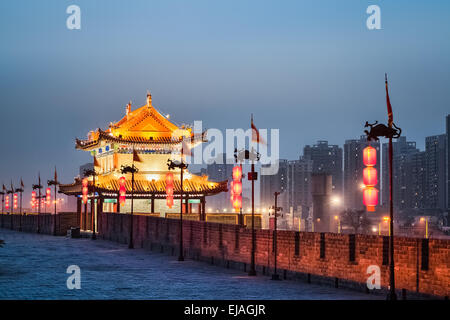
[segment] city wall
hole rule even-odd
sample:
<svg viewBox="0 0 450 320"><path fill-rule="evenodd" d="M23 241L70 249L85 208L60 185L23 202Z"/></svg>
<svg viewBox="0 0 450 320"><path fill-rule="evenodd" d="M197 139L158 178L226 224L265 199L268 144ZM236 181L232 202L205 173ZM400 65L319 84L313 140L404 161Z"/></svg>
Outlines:
<svg viewBox="0 0 450 320"><path fill-rule="evenodd" d="M41 213L40 215L34 214L18 215L20 214L0 214L0 227L20 231L47 234L53 234L55 218L53 214L45 213ZM78 218L76 212L61 212L56 215L56 235L67 235L67 230L74 226L78 226L79 224Z"/></svg>
<svg viewBox="0 0 450 320"><path fill-rule="evenodd" d="M370 265L379 265L381 273L381 286L386 288L389 282L388 249L388 237L379 236L285 231L278 231L278 250L277 266L282 277L303 277L308 281L317 276L322 280L327 279L337 286L358 286L366 289L367 269ZM450 240L405 238L395 237L395 254L396 286L398 290L404 289L410 292L418 292L445 297L450 295ZM248 272L251 252L251 229L235 225L183 220L183 241L186 256L198 260L202 260L232 268L240 268ZM140 216L135 216L133 234L135 247L166 251L170 250L173 254L178 255L179 233L179 220ZM129 234L129 215L109 213L101 213L99 234L101 238L128 244ZM256 263L258 272L266 274L273 272L274 261L273 246L273 232L269 230L256 230Z"/></svg>
<svg viewBox="0 0 450 320"><path fill-rule="evenodd" d="M389 274L388 237L379 236L285 231L278 231L277 267L282 278L301 278L309 282L329 282L338 287L356 287L366 291L367 268L372 265L379 266L381 273L381 286L385 290L389 282ZM443 297L450 296L450 240L424 239L395 237L395 264L396 288L407 292L428 294ZM251 252L251 229L237 225L188 220L183 220L183 238L185 257L231 268L237 268L245 271L249 271ZM134 215L133 238L135 247L167 252L178 255L179 246L179 220L142 215ZM98 217L98 226L99 238L128 244L130 214L102 213ZM273 243L273 231L256 229L256 268L259 274L272 274L274 265ZM37 215L28 215L24 216L3 214L0 217L0 227L28 232L37 232ZM70 227L79 225L79 216L75 213L58 213L57 218L57 235L65 235ZM39 218L39 229L42 234L53 234L54 216L50 214L41 214Z"/></svg>

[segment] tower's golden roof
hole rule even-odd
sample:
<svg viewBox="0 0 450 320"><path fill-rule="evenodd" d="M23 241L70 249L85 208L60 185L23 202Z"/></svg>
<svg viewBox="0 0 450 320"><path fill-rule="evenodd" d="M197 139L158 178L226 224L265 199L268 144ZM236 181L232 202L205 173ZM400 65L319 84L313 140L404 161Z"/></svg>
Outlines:
<svg viewBox="0 0 450 320"><path fill-rule="evenodd" d="M125 116L117 122L110 124L107 130L98 129L90 132L87 140L76 140L76 147L80 149L89 149L98 146L98 142L102 140L107 140L111 142L117 142L139 144L176 144L180 143L183 137L189 137L194 140L204 140L204 133L195 138L191 128L183 126L179 127L168 119L169 116L164 116L156 109L152 106L150 93L147 96L147 104L137 109L131 111L131 103L127 104Z"/></svg>
<svg viewBox="0 0 450 320"><path fill-rule="evenodd" d="M183 179L183 191L192 194L214 195L218 193L227 191L227 185L228 181L216 182L208 181L206 176L201 176L191 175L191 177ZM161 179L156 180L154 179L149 180L144 174L135 174L134 192L137 194L151 194L165 196L166 192L166 185L164 177L163 175ZM109 174L105 175L100 175L96 177L96 192L119 193L119 182L117 177L113 174ZM81 179L77 179L71 184L61 184L59 187L60 192L69 195L79 195L82 191L82 186ZM181 186L179 177L174 176L174 194L179 194L181 190ZM127 177L126 184L127 193L131 193L131 177ZM92 192L93 179L89 176L89 192Z"/></svg>

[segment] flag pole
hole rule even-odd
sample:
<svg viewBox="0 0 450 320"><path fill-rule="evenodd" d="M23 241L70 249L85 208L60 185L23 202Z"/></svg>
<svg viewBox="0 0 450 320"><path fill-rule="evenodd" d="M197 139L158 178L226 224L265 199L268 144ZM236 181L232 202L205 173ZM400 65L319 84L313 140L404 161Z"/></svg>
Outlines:
<svg viewBox="0 0 450 320"><path fill-rule="evenodd" d="M392 136L389 136L389 196L390 218L389 222L391 231L389 236L390 258L389 270L390 270L390 285L389 300L397 300L395 289L395 275L394 252L394 219L393 196L393 149ZM393 114L388 92L388 86L387 73L385 73L386 97L387 101L388 121L388 125L391 129L393 125Z"/></svg>

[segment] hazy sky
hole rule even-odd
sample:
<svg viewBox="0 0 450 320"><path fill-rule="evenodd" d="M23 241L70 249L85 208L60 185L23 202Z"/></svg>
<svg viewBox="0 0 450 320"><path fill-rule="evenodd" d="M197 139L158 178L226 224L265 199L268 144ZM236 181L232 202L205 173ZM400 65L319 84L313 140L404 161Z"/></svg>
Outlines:
<svg viewBox="0 0 450 320"><path fill-rule="evenodd" d="M450 1L323 1L235 1L231 0L203 1L105 1L44 1L2 0L0 4L0 95L1 99L0 134L1 165L0 181L8 184L11 178L16 184L22 175L28 187L39 169L46 181L57 164L62 182L71 182L80 165L90 160L88 153L74 150L74 137L84 138L89 130L107 126L109 122L118 120L123 116L126 104L131 98L134 107L144 105L147 88L152 92L154 105L179 123L191 123L195 120L203 120L205 128L248 128L250 113L254 114L256 125L261 128L280 128L281 158L297 159L305 144L313 144L319 139L342 145L344 140L360 137L365 120L386 120L384 71L389 73L391 98L396 123L403 128L403 133L423 148L425 136L444 133L444 116L450 112ZM66 25L66 7L72 4L81 6L81 30L67 30ZM381 30L366 29L366 9L372 3L381 7Z"/></svg>

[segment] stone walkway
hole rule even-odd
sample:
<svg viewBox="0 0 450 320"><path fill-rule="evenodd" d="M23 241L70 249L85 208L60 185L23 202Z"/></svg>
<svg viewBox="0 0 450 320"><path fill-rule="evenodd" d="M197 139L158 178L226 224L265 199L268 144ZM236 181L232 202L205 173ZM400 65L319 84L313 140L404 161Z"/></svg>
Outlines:
<svg viewBox="0 0 450 320"><path fill-rule="evenodd" d="M75 239L17 232L0 228L0 239L4 239L6 243L0 250L0 299L383 299L383 297L296 281L271 281L267 276L249 277L244 273L190 260L179 262L174 257L141 249L129 250L126 245L101 240L93 241L89 239ZM66 280L70 275L65 272L69 265L78 265L81 270L81 289L68 290Z"/></svg>

